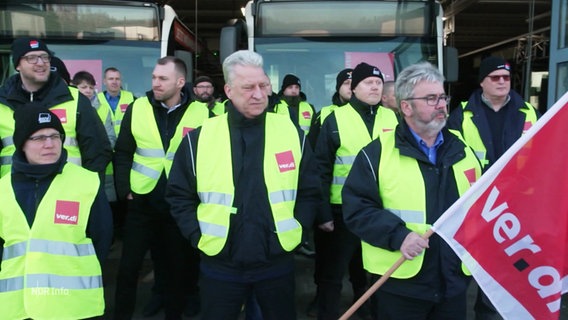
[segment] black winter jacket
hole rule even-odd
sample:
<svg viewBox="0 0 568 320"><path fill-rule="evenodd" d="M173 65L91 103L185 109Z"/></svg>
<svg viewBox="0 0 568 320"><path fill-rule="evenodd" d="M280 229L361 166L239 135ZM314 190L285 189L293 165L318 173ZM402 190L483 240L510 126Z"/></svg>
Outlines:
<svg viewBox="0 0 568 320"><path fill-rule="evenodd" d="M344 220L347 228L364 241L374 246L393 251L399 250L403 241L410 231L399 217L384 209L383 202L378 191L378 172L381 150L380 140L376 139L361 150L357 156L342 191ZM403 119L395 131L395 147L399 149L401 155L416 159L422 174L426 192L426 215L428 224L432 224L460 197L451 166L465 157L463 142L445 128L442 132L444 141L437 152L437 161L435 165L429 162L428 158L419 147L406 123ZM460 260L446 243L435 234L429 238L429 247L426 251L423 266L417 275L409 279L399 279L391 278L379 289L395 294L435 302L463 293L467 289L468 279L462 272ZM412 201L412 195L408 194L408 201Z"/></svg>
<svg viewBox="0 0 568 320"><path fill-rule="evenodd" d="M107 164L112 160L112 149L104 127L99 117L86 96L79 94L79 98L77 110L76 136L81 155L82 162L82 166L87 169L104 175ZM31 93L23 89L22 82L19 74L10 77L0 89L0 103L4 104L14 110L31 101L41 102L45 107L50 108L73 99L67 85L56 72L51 72L48 82L41 89L36 92ZM7 121L1 118L0 121Z"/></svg>
<svg viewBox="0 0 568 320"><path fill-rule="evenodd" d="M12 184L17 201L31 227L35 219L37 208L42 199L56 175L61 174L67 159L67 153L64 148L60 158L55 164L39 165L33 165L29 164L21 152L16 151L13 157L12 178ZM113 233L112 220L112 213L104 191L104 184L101 183L97 194L91 209L86 231L86 235L92 240L99 262L103 262L108 254L112 240ZM4 241L0 238L0 260L1 262Z"/></svg>
<svg viewBox="0 0 568 320"><path fill-rule="evenodd" d="M293 254L283 250L274 231L274 223L262 174L264 154L264 128L266 112L254 119L247 119L228 101L227 105L235 191L233 206L237 209L237 214L232 214L227 242L221 252L215 256L202 255L202 272L214 277L236 281L257 280L271 278L293 271L294 263ZM200 201L197 191L196 179L192 165L192 159L196 159L200 127L187 135L182 142L175 156L168 183L167 199L171 206L171 213L176 221L184 237L190 240L196 248L201 235L196 213ZM318 183L311 167L311 149L308 143L304 143L304 148L300 165L300 173L296 204L294 210L296 219L306 228L311 227L315 210L319 197ZM289 137L303 140L303 133L298 130L299 137Z"/></svg>

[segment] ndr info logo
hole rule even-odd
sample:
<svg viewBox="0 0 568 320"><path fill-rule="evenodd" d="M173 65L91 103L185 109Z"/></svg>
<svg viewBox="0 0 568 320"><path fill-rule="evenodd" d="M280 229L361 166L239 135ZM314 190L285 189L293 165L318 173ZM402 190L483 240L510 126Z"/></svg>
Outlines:
<svg viewBox="0 0 568 320"><path fill-rule="evenodd" d="M65 288L56 288L42 287L36 286L38 287L32 287L31 290L32 295L37 296L66 296L70 294L69 289Z"/></svg>

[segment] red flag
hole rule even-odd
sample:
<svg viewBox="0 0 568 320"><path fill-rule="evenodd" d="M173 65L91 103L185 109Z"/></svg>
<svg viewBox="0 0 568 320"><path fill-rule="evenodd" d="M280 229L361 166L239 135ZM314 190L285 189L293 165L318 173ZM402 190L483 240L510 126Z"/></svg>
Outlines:
<svg viewBox="0 0 568 320"><path fill-rule="evenodd" d="M460 257L504 319L558 319L560 314L561 294L568 292L568 151L566 130L568 122L568 94L566 94L529 130L434 224L433 228L453 249Z"/></svg>

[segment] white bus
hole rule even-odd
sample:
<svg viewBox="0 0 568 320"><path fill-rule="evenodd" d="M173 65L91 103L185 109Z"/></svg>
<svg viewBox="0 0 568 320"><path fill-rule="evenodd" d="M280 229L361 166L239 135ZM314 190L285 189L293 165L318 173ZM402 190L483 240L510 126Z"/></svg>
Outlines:
<svg viewBox="0 0 568 320"><path fill-rule="evenodd" d="M46 41L50 50L65 63L72 77L76 71L85 70L91 72L97 81L97 89L101 91L102 73L108 67L116 67L121 71L124 89L131 91L138 97L143 96L151 87L151 73L158 58L168 55L174 55L183 59L188 66L188 80L192 80L195 68L210 70L221 66L202 65L201 61L215 61L219 59L201 59L210 53L181 21L169 5L160 6L152 2L134 1L103 0L3 0L0 3L0 84L14 72L10 57L10 47L14 38L25 36L34 36Z"/></svg>
<svg viewBox="0 0 568 320"><path fill-rule="evenodd" d="M425 60L439 67L445 73L447 81L457 81L457 50L444 46L443 15L441 4L433 0L385 0L381 1L361 0L290 1L278 0L257 0L248 2L245 9L245 20L235 19L232 24L222 29L220 41L220 61L237 49L250 49L261 54L265 61L265 70L270 78L275 92L279 90L282 79L288 72L296 75L302 80L302 91L306 93L308 101L318 109L331 103L331 97L335 90L335 76L341 70L348 67L352 68L362 61L378 66L386 76L385 81L395 80L397 74L408 65Z"/></svg>

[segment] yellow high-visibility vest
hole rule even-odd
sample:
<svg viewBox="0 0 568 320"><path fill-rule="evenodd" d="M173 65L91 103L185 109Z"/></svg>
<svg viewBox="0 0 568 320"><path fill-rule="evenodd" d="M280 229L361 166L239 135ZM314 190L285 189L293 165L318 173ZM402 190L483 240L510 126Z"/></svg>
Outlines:
<svg viewBox="0 0 568 320"><path fill-rule="evenodd" d="M197 190L201 201L197 209L197 215L201 232L198 248L207 255L212 256L217 255L224 247L228 236L230 225L230 218L232 214L239 214L233 206L235 192L233 178L230 138L227 113L217 117L206 120L201 129L197 146L196 167ZM302 146L299 141L297 128L289 121L282 121L282 116L267 112L265 126L265 143L263 172L259 172L259 178L264 177L273 218L274 222L274 231L277 235L281 246L286 251L292 251L300 244L302 235L302 227L294 217L294 211L297 189Z"/></svg>
<svg viewBox="0 0 568 320"><path fill-rule="evenodd" d="M320 125L322 125L324 121L335 109L339 107L340 106L334 105L328 105L330 106L323 107L320 111Z"/></svg>
<svg viewBox="0 0 568 320"><path fill-rule="evenodd" d="M333 178L330 190L330 202L333 204L342 204L341 192L346 179L350 171L356 156L360 150L384 132L389 132L394 131L398 123L396 115L392 110L382 107L378 107L375 118L372 136L370 136L366 125L358 112L349 104L334 110L336 120L341 144L336 152L335 162L333 168Z"/></svg>
<svg viewBox="0 0 568 320"><path fill-rule="evenodd" d="M101 267L96 255L91 239L86 237L86 229L92 205L98 192L100 182L98 174L67 162L62 173L55 177L48 190L39 204L33 225L30 229L25 216L17 202L13 189L10 175L0 179L0 190L4 191L3 203L0 207L0 238L5 240L0 275L0 307L2 319L52 319L56 320L89 318L102 315L105 307Z"/></svg>
<svg viewBox="0 0 568 320"><path fill-rule="evenodd" d="M200 126L209 115L209 110L205 107L187 108L175 131L174 136L171 138L168 150L164 151L160 134L153 111L153 108L146 96L138 99L133 103L131 130L136 143L137 148L133 157L133 162L130 174L130 182L132 191L139 194L146 194L154 189L163 171L168 177L175 153L184 136L190 131Z"/></svg>
<svg viewBox="0 0 568 320"><path fill-rule="evenodd" d="M211 110L211 112L216 116L218 116L225 113L226 112L225 108L225 104L220 102L216 102ZM205 102L197 101L193 101L189 106L188 108L192 108L192 106L197 106L201 105L207 107L205 108L209 108L207 103Z"/></svg>
<svg viewBox="0 0 568 320"><path fill-rule="evenodd" d="M114 125L116 136L118 136L120 129L121 123L127 108L134 100L134 96L131 92L124 90L120 90L120 97L116 109L112 114L113 118L112 118ZM107 106L112 112L112 109L106 98L104 92L100 92L97 96L101 104Z"/></svg>
<svg viewBox="0 0 568 320"><path fill-rule="evenodd" d="M462 123L463 137L468 145L472 148L482 165L484 167L489 164L489 160L487 158L487 150L482 140L478 129L472 120L473 112L465 110L467 103L465 100L461 105L464 110L463 113L463 121ZM522 134L524 134L530 127L536 123L537 119L537 115L535 110L530 104L525 102L527 108L522 108L519 110L525 114L525 122L531 125L525 125Z"/></svg>
<svg viewBox="0 0 568 320"><path fill-rule="evenodd" d="M81 156L76 134L77 113L78 105L78 98L79 92L77 88L72 87L68 87L73 99L55 106L50 107L49 110L58 116L65 132L65 139L64 146L68 153L68 161L81 166ZM13 115L14 111L6 105L0 104L0 119L4 119L0 123L0 137L3 147L0 151L0 178L11 172L12 160L12 156L15 151L15 146L13 142L13 136L15 125Z"/></svg>
<svg viewBox="0 0 568 320"><path fill-rule="evenodd" d="M379 192L385 208L402 219L406 224L407 228L419 234L424 234L431 226L426 223L426 193L422 174L416 159L400 155L399 149L395 147L395 132L389 132L379 136L382 145L378 173ZM362 241L363 268L372 273L382 275L401 257L400 251L391 251L373 246L366 242ZM464 143L465 158L452 165L452 169L456 182L459 194L462 195L481 175L481 167L473 152ZM406 279L415 276L421 269L424 258L424 253L411 260L407 260L391 275L395 278ZM468 275L469 273L462 264L462 270ZM452 131L456 135L461 139L458 132Z"/></svg>
<svg viewBox="0 0 568 320"><path fill-rule="evenodd" d="M309 131L311 123L311 120L313 116L313 109L310 104L304 101L299 102L298 115L298 124L303 131L307 135ZM289 106L285 100L281 100L275 107L275 113L285 115L289 117L290 115Z"/></svg>

